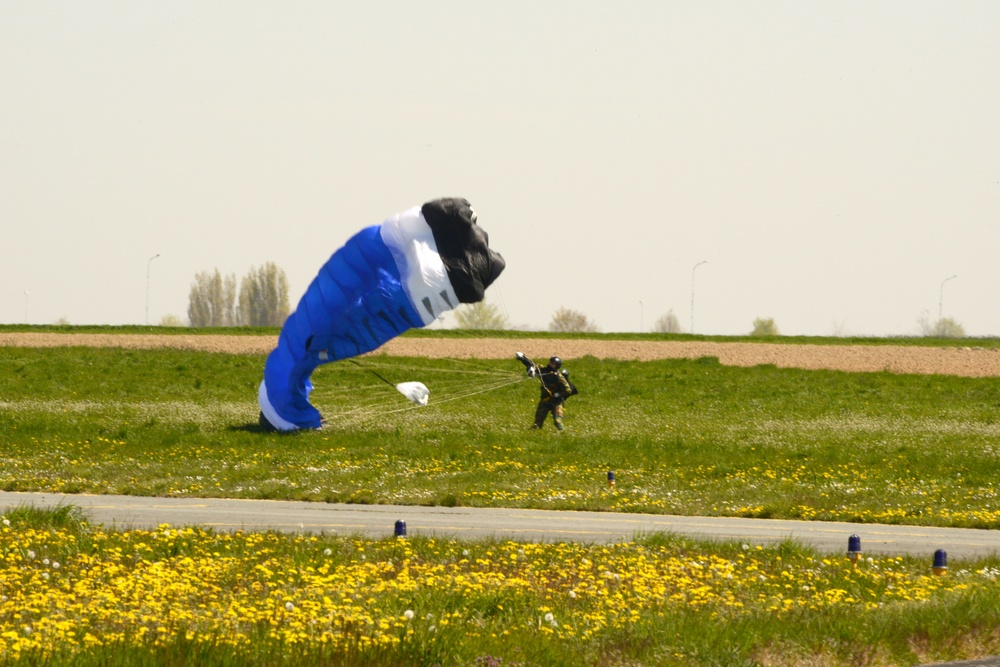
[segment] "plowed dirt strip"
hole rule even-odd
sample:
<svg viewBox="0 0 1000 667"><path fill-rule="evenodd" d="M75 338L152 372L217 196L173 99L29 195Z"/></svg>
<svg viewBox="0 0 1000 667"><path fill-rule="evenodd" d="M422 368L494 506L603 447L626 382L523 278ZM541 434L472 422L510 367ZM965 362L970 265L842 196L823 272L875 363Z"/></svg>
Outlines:
<svg viewBox="0 0 1000 667"><path fill-rule="evenodd" d="M766 364L790 368L838 370L852 372L880 372L955 375L969 377L1000 377L1000 350L879 345L805 345L732 342L690 342L473 338L468 339L396 338L372 353L414 357L499 359L512 358L515 351L521 350L530 357L542 360L554 354L570 359L589 355L597 358L647 361L655 359L717 357L722 365L751 366ZM277 338L268 336L85 334L0 333L0 346L15 347L91 346L136 349L170 348L240 354L266 354L276 346Z"/></svg>
<svg viewBox="0 0 1000 667"><path fill-rule="evenodd" d="M43 333L0 333L0 346L9 347L57 347L68 346L91 347L109 347L133 349L163 349L167 348L238 354L266 354L277 345L277 337L265 336L189 335L95 334L71 333L67 334Z"/></svg>

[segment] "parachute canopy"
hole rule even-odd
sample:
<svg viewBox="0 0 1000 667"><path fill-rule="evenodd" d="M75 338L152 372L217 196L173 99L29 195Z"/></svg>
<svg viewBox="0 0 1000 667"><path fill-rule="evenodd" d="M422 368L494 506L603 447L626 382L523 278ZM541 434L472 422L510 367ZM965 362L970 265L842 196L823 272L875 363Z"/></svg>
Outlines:
<svg viewBox="0 0 1000 667"><path fill-rule="evenodd" d="M467 200L460 198L437 199L395 215L380 224L362 229L335 252L319 272L283 326L277 346L268 356L258 394L262 424L283 431L321 427L321 413L308 402L312 371L321 364L364 354L411 328L425 326L461 303L481 302L487 289L506 267L503 257L489 248L487 233L477 225L476 216Z"/></svg>

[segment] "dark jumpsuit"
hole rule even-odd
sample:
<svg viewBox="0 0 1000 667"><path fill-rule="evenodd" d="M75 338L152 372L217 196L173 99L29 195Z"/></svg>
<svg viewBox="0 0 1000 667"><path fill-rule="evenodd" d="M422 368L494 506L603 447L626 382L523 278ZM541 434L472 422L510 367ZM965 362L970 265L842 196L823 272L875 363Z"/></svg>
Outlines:
<svg viewBox="0 0 1000 667"><path fill-rule="evenodd" d="M541 398L536 410L534 428L539 429L543 427L547 414L551 411L556 429L563 430L562 416L564 411L563 404L565 400L572 392L572 388L568 380L559 369L547 365L537 367L541 383Z"/></svg>

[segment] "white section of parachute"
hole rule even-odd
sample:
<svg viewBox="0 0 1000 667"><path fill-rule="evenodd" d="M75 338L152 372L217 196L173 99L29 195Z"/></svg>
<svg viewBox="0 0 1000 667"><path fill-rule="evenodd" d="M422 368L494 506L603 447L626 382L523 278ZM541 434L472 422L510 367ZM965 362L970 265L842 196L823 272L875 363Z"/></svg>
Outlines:
<svg viewBox="0 0 1000 667"><path fill-rule="evenodd" d="M262 381L259 387L258 400L261 411L270 424L276 429L280 431L291 431L299 428L296 424L289 422L281 417L273 407L268 397L265 381Z"/></svg>
<svg viewBox="0 0 1000 667"><path fill-rule="evenodd" d="M431 323L442 314L458 306L459 302L437 249L433 234L421 211L421 207L417 206L391 217L383 222L380 227L381 238L391 253L400 273L404 290L422 319L424 327Z"/></svg>
<svg viewBox="0 0 1000 667"><path fill-rule="evenodd" d="M429 389L423 383L417 382L403 382L395 385L396 389L407 398L415 404L422 406L427 406L429 399Z"/></svg>

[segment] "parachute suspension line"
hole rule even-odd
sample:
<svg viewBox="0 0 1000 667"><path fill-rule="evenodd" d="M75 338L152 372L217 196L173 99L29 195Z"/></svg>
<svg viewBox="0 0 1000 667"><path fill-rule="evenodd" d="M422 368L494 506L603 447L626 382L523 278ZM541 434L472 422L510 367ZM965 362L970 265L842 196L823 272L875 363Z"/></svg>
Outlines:
<svg viewBox="0 0 1000 667"><path fill-rule="evenodd" d="M480 359L462 359L453 357L438 360L459 368L433 367L382 362L372 358L377 355L367 354L356 358L343 359L362 372L370 373L382 383L402 393L417 404L396 408L386 409L388 400L384 390L378 389L382 385L354 386L348 388L316 387L311 395L322 402L324 397L346 408L341 410L325 408L326 421L359 420L416 409L426 404L426 388L422 405L377 370L386 369L388 375L395 376L401 372L435 373L439 378L432 384L435 404L455 401L495 391L531 379L518 372L493 368L484 368ZM342 397L349 395L357 397L360 390L365 392L366 399L359 404L356 400L349 406L343 406ZM493 338L480 331L472 329L467 337L484 339ZM440 377L446 374L452 376L465 376L452 379ZM476 377L475 386L469 387L471 377Z"/></svg>
<svg viewBox="0 0 1000 667"><path fill-rule="evenodd" d="M508 312L506 308L505 302L501 291L499 285L495 284L493 286L493 290L497 293L506 323L509 327L511 324L511 320Z"/></svg>
<svg viewBox="0 0 1000 667"><path fill-rule="evenodd" d="M328 422L343 420L349 420L349 423L363 422L381 416L414 410L421 406L411 405L387 410L381 407L381 402L369 405L359 406L353 409L331 414L327 417ZM517 376L496 381L484 387L459 392L449 393L434 399L433 405L460 400L473 396L498 390L514 384L521 383L529 378ZM438 395L442 392L434 392Z"/></svg>
<svg viewBox="0 0 1000 667"><path fill-rule="evenodd" d="M349 387L320 383L313 390L310 397L320 406L324 406L325 421L334 422L352 418L363 418L413 409L417 406L386 410L392 399L382 387L382 383L399 391L412 400L409 395L371 367L390 369L394 371L409 370L442 374L462 374L457 379L439 378L433 385L434 403L447 402L478 394L493 391L529 379L518 373L499 370L476 370L437 368L429 368L418 366L399 366L389 363L370 362L363 358L359 360L345 359L360 372L373 374L380 382L376 384L353 384ZM470 387L469 378L477 378L475 386ZM352 398L348 405L343 404L346 397Z"/></svg>
<svg viewBox="0 0 1000 667"><path fill-rule="evenodd" d="M359 423L387 415L415 410L419 408L416 404L388 410L382 409L366 409L360 408L356 410L330 415L327 422L342 420L347 424ZM488 387L458 395L435 399L434 405L460 400L479 394L490 392L523 381L520 379L505 382L499 385Z"/></svg>
<svg viewBox="0 0 1000 667"><path fill-rule="evenodd" d="M325 413L329 413L324 418L325 422L346 416L359 413L378 412L386 404L389 394L381 381L396 388L378 373L374 373L381 383L352 384L348 387L325 384L316 385L310 395L310 400L323 407ZM361 372L371 372L362 365L358 365ZM344 405L345 399L349 399L349 405Z"/></svg>
<svg viewBox="0 0 1000 667"><path fill-rule="evenodd" d="M347 359L354 365L370 372L382 381L400 391L400 386L391 382L373 370L370 366L373 365L377 367L392 368L398 370L416 370L422 372L434 371L452 374L458 373L479 375L493 378L493 383L500 382L499 387L512 384L514 380L520 381L520 374L508 371L476 370L434 369L415 367L397 366L389 364L374 364L362 363L354 359ZM435 384L435 394L441 393L446 399L450 394L452 390L464 388L467 380L459 379L450 381L439 382ZM453 361L461 363L473 363L468 361L454 359ZM493 391L492 385L488 385L484 391ZM476 391L470 396L480 392Z"/></svg>
<svg viewBox="0 0 1000 667"><path fill-rule="evenodd" d="M392 387L395 388L395 385L370 368L361 364L361 363L351 357L348 361L362 369L367 370L380 380Z"/></svg>
<svg viewBox="0 0 1000 667"><path fill-rule="evenodd" d="M524 379L517 377L494 385L479 389L474 390L470 390L464 393L437 399L434 403L438 404L458 400L472 396L494 391L511 385L520 383Z"/></svg>
<svg viewBox="0 0 1000 667"><path fill-rule="evenodd" d="M380 384L369 386L363 396L359 397L357 393L352 393L348 398L342 393L331 393L320 390L314 391L310 398L323 407L326 412L332 415L376 410L385 405L390 398L390 393Z"/></svg>
<svg viewBox="0 0 1000 667"><path fill-rule="evenodd" d="M440 368L434 368L411 365L407 366L392 364L381 364L377 362L367 362L364 367L388 368L425 373L469 374L486 375L506 376L511 375L520 375L511 371L486 369L477 366L477 362L473 361L453 358L446 360L451 363L468 365L474 367L470 369Z"/></svg>

